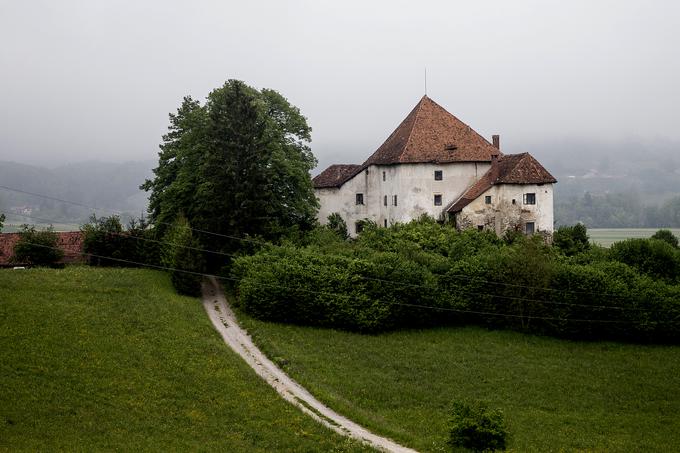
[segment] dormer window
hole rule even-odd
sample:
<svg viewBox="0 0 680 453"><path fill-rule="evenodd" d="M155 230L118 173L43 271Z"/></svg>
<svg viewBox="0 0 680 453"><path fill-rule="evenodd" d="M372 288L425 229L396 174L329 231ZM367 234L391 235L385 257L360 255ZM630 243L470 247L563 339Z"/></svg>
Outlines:
<svg viewBox="0 0 680 453"><path fill-rule="evenodd" d="M445 145L445 150L450 151L455 151L457 149L457 145L453 144L454 143L450 143Z"/></svg>

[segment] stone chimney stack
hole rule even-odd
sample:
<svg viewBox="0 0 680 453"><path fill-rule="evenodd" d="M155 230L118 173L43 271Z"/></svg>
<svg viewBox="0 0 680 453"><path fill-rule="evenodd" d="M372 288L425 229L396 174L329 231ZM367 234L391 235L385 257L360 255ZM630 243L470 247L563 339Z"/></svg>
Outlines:
<svg viewBox="0 0 680 453"><path fill-rule="evenodd" d="M492 139L493 145L496 149L500 150L500 136L496 134L497 135L492 135Z"/></svg>

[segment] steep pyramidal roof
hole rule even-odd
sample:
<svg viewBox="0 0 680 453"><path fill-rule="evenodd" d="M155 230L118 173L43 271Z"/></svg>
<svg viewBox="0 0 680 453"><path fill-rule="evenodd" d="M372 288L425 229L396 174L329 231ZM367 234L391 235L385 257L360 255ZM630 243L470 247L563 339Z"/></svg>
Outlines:
<svg viewBox="0 0 680 453"><path fill-rule="evenodd" d="M385 165L403 163L413 163L432 162L439 163L469 161L484 162L491 161L491 154L499 154L498 150L491 144L467 125L426 96L424 96L397 128L377 150L363 163L365 167L372 164Z"/></svg>
<svg viewBox="0 0 680 453"><path fill-rule="evenodd" d="M528 153L501 156L498 161L492 163L492 167L457 200L447 207L446 211L452 213L460 211L466 206L480 196L495 184L533 184L556 183L557 181L535 158Z"/></svg>

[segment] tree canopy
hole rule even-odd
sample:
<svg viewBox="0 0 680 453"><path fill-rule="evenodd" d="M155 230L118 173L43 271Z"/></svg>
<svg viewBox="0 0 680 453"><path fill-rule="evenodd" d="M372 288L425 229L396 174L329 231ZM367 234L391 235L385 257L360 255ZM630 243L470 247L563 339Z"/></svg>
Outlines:
<svg viewBox="0 0 680 453"><path fill-rule="evenodd" d="M238 80L230 80L209 94L204 105L188 96L184 98L176 113L171 115L168 133L163 136L158 166L152 179L145 181L141 188L150 192L149 219L162 233L182 214L194 228L232 236L256 235L272 239L291 227L312 225L318 205L309 173L317 162L310 149L311 131L305 117L278 92L268 89L257 90ZM228 238L216 236L198 237L210 249L233 250L238 245Z"/></svg>

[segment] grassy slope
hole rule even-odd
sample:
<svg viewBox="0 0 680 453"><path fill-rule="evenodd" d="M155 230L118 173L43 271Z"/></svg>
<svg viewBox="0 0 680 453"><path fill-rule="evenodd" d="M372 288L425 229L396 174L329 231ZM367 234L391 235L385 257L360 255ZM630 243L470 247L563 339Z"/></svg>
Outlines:
<svg viewBox="0 0 680 453"><path fill-rule="evenodd" d="M285 402L226 347L210 324L199 301L174 295L165 274L146 270L124 270L76 267L60 270L0 271L0 450L22 450L41 451L64 450L95 451L105 450L298 451L352 451L364 449L322 427Z"/></svg>
<svg viewBox="0 0 680 453"><path fill-rule="evenodd" d="M579 343L504 331L487 331L480 328L446 328L423 331L406 331L374 336L368 336L330 330L263 323L240 314L243 322L266 352L285 367L290 374L336 410L375 430L422 451L445 451L447 410L454 399L476 398L486 400L504 411L511 435L510 448L516 451L680 451L680 347L631 345L612 343Z"/></svg>

